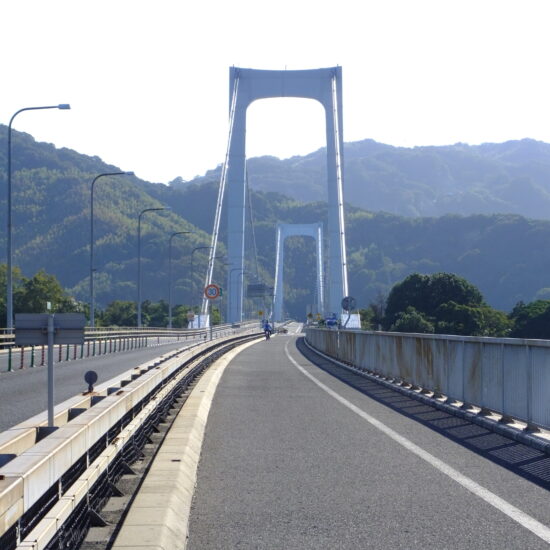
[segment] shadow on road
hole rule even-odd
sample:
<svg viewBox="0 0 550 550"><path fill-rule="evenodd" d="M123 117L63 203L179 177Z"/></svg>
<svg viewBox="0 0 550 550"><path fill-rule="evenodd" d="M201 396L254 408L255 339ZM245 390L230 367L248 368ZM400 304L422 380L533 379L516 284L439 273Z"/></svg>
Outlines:
<svg viewBox="0 0 550 550"><path fill-rule="evenodd" d="M369 397L401 414L418 422L483 457L546 489L550 489L550 456L538 450L505 437L461 418L429 406L392 390L332 363L311 351L304 342L302 337L296 340L297 350L316 366Z"/></svg>

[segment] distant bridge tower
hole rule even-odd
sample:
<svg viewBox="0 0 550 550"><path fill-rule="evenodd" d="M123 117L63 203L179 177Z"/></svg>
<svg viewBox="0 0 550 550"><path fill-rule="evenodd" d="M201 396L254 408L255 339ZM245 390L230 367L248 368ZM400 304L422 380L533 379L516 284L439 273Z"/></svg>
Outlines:
<svg viewBox="0 0 550 550"><path fill-rule="evenodd" d="M325 108L327 152L328 213L328 255L327 268L328 311L338 313L341 309L340 300L348 294L348 290L342 184L343 180L342 91L342 74L341 67L291 71L275 71L248 69L232 67L230 71L230 125L228 151L222 177L222 188L227 185L228 231L228 260L232 269L244 269L244 252L246 156L246 110L254 100L276 97L297 97L318 100ZM241 277L228 277L228 322L238 322L242 320L243 290Z"/></svg>
<svg viewBox="0 0 550 550"><path fill-rule="evenodd" d="M274 297L274 321L283 321L283 313L284 289L283 281L284 259L284 242L287 237L294 236L307 236L312 237L316 240L317 263L316 294L316 312L324 314L324 292L323 269L323 227L322 223L312 224L285 224L277 223L276 242L276 267Z"/></svg>

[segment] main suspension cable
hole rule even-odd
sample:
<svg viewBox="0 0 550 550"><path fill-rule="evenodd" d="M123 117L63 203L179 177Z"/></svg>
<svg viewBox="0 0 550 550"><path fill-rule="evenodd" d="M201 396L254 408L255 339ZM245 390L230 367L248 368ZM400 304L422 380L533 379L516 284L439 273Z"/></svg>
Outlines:
<svg viewBox="0 0 550 550"><path fill-rule="evenodd" d="M231 100L229 123L229 132L225 160L222 169L218 194L210 252L208 267L205 282L205 287L212 283L214 264L216 254L221 216L229 162L229 156L231 144L237 100L239 77L237 73L234 83ZM201 310L201 315L206 315L208 308L208 299L203 296Z"/></svg>

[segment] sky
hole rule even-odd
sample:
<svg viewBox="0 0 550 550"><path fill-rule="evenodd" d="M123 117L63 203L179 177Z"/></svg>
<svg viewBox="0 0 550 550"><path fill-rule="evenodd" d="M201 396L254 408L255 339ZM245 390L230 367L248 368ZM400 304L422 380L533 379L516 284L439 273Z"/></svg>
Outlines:
<svg viewBox="0 0 550 550"><path fill-rule="evenodd" d="M370 139L396 146L446 145L460 142L474 144L529 138L550 142L550 2L546 0L281 0L209 0L4 0L0 5L1 90L0 95L0 123L7 125L13 113L24 107L71 103L71 111L48 110L19 113L12 128L32 134L37 139L93 156L148 181L166 183L180 176L187 181L223 163L228 137L229 67L287 70L342 66L343 75L344 142ZM283 98L255 101L247 112L247 158L268 154L282 158L308 154L325 145L323 111L317 101Z"/></svg>

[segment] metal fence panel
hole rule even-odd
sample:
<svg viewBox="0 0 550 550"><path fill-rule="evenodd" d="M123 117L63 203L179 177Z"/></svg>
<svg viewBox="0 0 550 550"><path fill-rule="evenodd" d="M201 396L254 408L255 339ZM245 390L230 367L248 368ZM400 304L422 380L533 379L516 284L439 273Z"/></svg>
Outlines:
<svg viewBox="0 0 550 550"><path fill-rule="evenodd" d="M430 375L433 382L433 386L427 386L435 391L446 394L448 383L448 377L451 361L449 356L450 348L445 340L426 340L426 343L429 343L431 356L431 371Z"/></svg>
<svg viewBox="0 0 550 550"><path fill-rule="evenodd" d="M358 334L354 340L354 357L353 364L359 367L364 368L370 368L371 356L370 349L372 341L368 334Z"/></svg>
<svg viewBox="0 0 550 550"><path fill-rule="evenodd" d="M377 371L383 374L387 373L397 378L403 378L403 359L399 357L402 353L402 339L394 340L390 337L383 336L382 341L383 345L380 349L380 353L378 357ZM388 370L388 365L389 367L389 373Z"/></svg>
<svg viewBox="0 0 550 550"><path fill-rule="evenodd" d="M340 356L341 360L347 363L353 364L355 360L355 347L354 343L355 339L355 332L339 331L340 343Z"/></svg>
<svg viewBox="0 0 550 550"><path fill-rule="evenodd" d="M503 350L503 410L507 411L507 415L517 418L528 419L529 415L528 405L529 399L529 389L528 385L530 373L530 348L527 346L504 345Z"/></svg>
<svg viewBox="0 0 550 550"><path fill-rule="evenodd" d="M416 359L414 368L416 384L424 388L435 388L435 382L433 356L433 341L425 339L415 339L414 341L416 353Z"/></svg>
<svg viewBox="0 0 550 550"><path fill-rule="evenodd" d="M482 400L479 405L486 408L497 411L503 411L503 346L499 344L494 344L490 343L482 345L482 367L481 371L482 381Z"/></svg>
<svg viewBox="0 0 550 550"><path fill-rule="evenodd" d="M531 422L545 426L550 426L550 354L548 349L532 348L532 357L531 388L530 396L531 410Z"/></svg>
<svg viewBox="0 0 550 550"><path fill-rule="evenodd" d="M472 404L481 404L482 400L482 344L479 342L465 341L463 352L464 356L463 371L463 401Z"/></svg>
<svg viewBox="0 0 550 550"><path fill-rule="evenodd" d="M464 341L460 342L446 342L448 351L447 352L447 356L448 360L447 367L446 385L444 388L442 393L447 396L452 400L464 401Z"/></svg>

